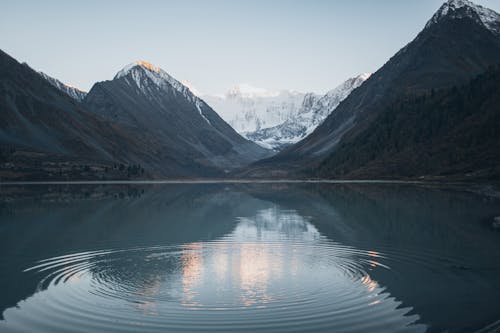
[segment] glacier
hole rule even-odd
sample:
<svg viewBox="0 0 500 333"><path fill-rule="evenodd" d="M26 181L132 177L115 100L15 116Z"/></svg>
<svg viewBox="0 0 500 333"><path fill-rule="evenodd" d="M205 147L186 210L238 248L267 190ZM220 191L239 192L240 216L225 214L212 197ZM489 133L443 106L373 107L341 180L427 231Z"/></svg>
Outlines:
<svg viewBox="0 0 500 333"><path fill-rule="evenodd" d="M320 95L313 93L303 93L287 90L274 91L253 87L247 84L241 84L232 88L223 95L206 95L202 97L215 111L239 133L265 148L279 151L299 141L308 135L355 89L370 77L371 73L364 73L344 82L324 95Z"/></svg>

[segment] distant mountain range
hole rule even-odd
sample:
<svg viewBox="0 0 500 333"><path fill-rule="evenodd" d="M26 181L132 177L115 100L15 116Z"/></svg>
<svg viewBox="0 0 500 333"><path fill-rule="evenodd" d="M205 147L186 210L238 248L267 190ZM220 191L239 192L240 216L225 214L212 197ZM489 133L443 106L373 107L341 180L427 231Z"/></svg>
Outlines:
<svg viewBox="0 0 500 333"><path fill-rule="evenodd" d="M450 0L441 7L415 39L393 56L388 62L342 102L310 136L273 157L257 162L239 173L240 177L385 178L458 178L462 179L495 178L500 176L498 165L500 151L498 142L500 126L498 104L482 105L479 101L494 102L499 91L487 89L483 91L477 86L483 84L494 87L495 83L479 78L475 82L470 80L484 73L493 80L497 78L494 68L500 61L500 16L495 12L464 0ZM471 92L471 102L457 96L454 89L464 92ZM479 141L479 133L491 136ZM469 137L469 149L461 139ZM470 154L473 150L479 154Z"/></svg>
<svg viewBox="0 0 500 333"><path fill-rule="evenodd" d="M269 151L240 136L207 105L179 82L160 69L145 62L138 62L127 66L110 81L96 83L89 93L82 100L60 82L32 70L29 66L20 64L5 53L0 52L0 106L2 110L0 134L0 179L71 179L75 178L98 179L142 177L221 177L228 171L269 155Z"/></svg>
<svg viewBox="0 0 500 333"><path fill-rule="evenodd" d="M320 96L310 93L304 95L301 106L296 111L292 113L281 123L273 127L263 128L251 132L241 133L247 138L267 148L279 151L289 146L298 142L314 131L315 128L322 123L327 116L355 89L361 85L364 81L370 77L370 74L366 73L353 78L349 79L334 89L328 92L324 96Z"/></svg>
<svg viewBox="0 0 500 333"><path fill-rule="evenodd" d="M203 95L202 98L225 120L240 134L250 133L282 124L288 119L299 112L301 108L306 94L289 90L273 91L253 87L246 84L241 84L232 88L223 95L219 96Z"/></svg>
<svg viewBox="0 0 500 333"><path fill-rule="evenodd" d="M398 52L373 75L365 74L348 80L323 96L286 91L273 92L241 85L222 96L196 96L193 91L161 69L147 62L139 61L126 66L112 80L96 83L87 94L43 73L37 72L0 51L0 180L178 178L223 177L250 178L433 179L500 179L500 14L465 0L449 0L436 12L416 38Z"/></svg>
<svg viewBox="0 0 500 333"><path fill-rule="evenodd" d="M215 96L205 95L201 97L218 112L221 116L225 120L242 135L264 147L278 151L299 141L312 132L349 93L360 85L371 75L363 74L355 78L349 79L323 96L312 93L301 93L287 90L273 91L253 87L245 84L235 86L222 96Z"/></svg>

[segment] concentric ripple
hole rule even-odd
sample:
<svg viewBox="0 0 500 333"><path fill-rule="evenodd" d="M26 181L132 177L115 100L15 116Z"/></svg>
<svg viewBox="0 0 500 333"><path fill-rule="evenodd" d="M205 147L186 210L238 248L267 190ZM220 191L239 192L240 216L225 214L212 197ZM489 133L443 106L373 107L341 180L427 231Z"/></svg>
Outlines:
<svg viewBox="0 0 500 333"><path fill-rule="evenodd" d="M373 251L363 251L329 241L320 236L316 239L242 241L234 234L219 240L179 245L83 252L43 260L26 270L27 274L40 275L39 292L19 306L30 310L11 314L11 320L29 311L30 317L22 318L24 325L56 331L139 331L143 332L166 331L328 331L392 330L423 331L422 326L412 325L419 317L407 314L411 309L401 307L370 275L370 269L390 269L382 262L384 254ZM56 327L51 327L51 323L58 323Z"/></svg>
<svg viewBox="0 0 500 333"><path fill-rule="evenodd" d="M373 276L374 271L391 272L389 258L385 254L375 250L364 250L334 242L325 237L305 218L292 211L267 209L250 218L240 218L233 232L216 240L184 244L81 252L41 260L25 270L25 274L34 275L39 281L37 293L18 304L18 309L5 312L6 323L14 323L13 327L22 327L21 331L54 332L200 332L280 331L337 332L350 332L425 331L425 326L416 324L419 318L388 293Z"/></svg>

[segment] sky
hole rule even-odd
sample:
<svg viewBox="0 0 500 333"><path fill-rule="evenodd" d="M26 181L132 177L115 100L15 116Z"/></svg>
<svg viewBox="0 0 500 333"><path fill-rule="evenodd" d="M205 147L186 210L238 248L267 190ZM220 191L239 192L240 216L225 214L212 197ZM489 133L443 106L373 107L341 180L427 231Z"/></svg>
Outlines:
<svg viewBox="0 0 500 333"><path fill-rule="evenodd" d="M304 92L324 93L349 78L364 72L374 72L401 48L413 39L443 2L442 0L257 0L147 0L143 1L111 0L105 1L43 0L2 0L0 4L0 48L21 62L27 62L30 66L86 91L96 82L111 79L122 67L136 60L143 59L160 67L179 80L186 80L204 94L221 94L239 82L269 89L289 89ZM500 12L500 0L478 0L474 2Z"/></svg>

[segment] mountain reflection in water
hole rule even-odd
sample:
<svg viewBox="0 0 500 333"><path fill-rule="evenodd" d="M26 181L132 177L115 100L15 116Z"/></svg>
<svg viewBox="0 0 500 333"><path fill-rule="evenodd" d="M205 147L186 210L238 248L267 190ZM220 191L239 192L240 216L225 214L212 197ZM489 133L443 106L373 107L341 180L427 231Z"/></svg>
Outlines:
<svg viewBox="0 0 500 333"><path fill-rule="evenodd" d="M493 197L451 189L382 184L206 185L187 185L125 186L5 187L1 188L0 223L2 240L2 290L0 331L39 331L44 332L105 331L118 332L139 330L145 332L170 331L291 331L344 332L367 331L464 331L480 329L496 322L500 316L495 304L500 293L495 286L500 277L499 235L485 222L500 212L499 200ZM466 305L475 303L474 310Z"/></svg>

